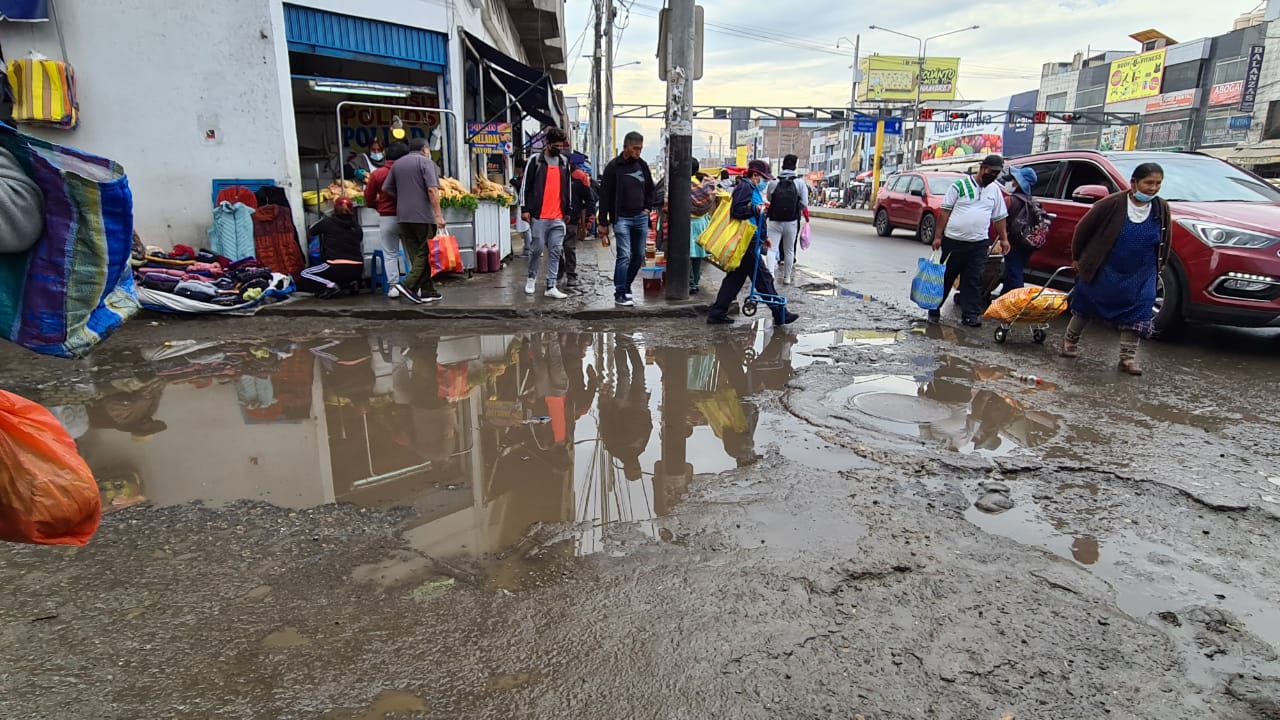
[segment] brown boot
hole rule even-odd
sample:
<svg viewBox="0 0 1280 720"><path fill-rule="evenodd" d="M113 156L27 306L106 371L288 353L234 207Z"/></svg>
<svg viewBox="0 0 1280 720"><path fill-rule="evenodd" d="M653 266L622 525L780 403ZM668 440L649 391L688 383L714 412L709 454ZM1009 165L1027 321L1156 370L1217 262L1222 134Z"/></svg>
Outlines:
<svg viewBox="0 0 1280 720"><path fill-rule="evenodd" d="M1137 358L1124 358L1120 360L1119 367L1121 371L1133 376L1143 376L1143 370L1136 359Z"/></svg>
<svg viewBox="0 0 1280 720"><path fill-rule="evenodd" d="M1069 334L1063 338L1060 350L1060 355L1065 358L1077 358L1079 355L1079 337L1072 338Z"/></svg>

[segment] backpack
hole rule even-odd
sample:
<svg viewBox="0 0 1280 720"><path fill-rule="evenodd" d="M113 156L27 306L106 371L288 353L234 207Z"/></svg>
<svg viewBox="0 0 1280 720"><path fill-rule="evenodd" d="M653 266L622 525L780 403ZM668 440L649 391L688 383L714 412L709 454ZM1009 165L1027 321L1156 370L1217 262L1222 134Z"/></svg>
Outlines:
<svg viewBox="0 0 1280 720"><path fill-rule="evenodd" d="M1021 210L1011 218L1009 225L1009 237L1011 242L1035 249L1043 248L1049 239L1050 219L1038 202L1034 198L1018 195L1013 196L1022 204Z"/></svg>
<svg viewBox="0 0 1280 720"><path fill-rule="evenodd" d="M799 220L801 212L800 207L800 195L794 178L779 178L772 192L768 214L768 219L773 221L786 222Z"/></svg>

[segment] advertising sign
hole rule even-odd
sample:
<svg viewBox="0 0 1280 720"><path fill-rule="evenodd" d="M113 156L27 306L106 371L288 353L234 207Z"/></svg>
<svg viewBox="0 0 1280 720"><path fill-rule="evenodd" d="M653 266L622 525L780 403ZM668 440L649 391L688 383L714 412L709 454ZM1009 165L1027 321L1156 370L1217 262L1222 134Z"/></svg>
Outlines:
<svg viewBox="0 0 1280 720"><path fill-rule="evenodd" d="M1218 106L1238 103L1242 98L1244 81L1233 81L1226 83L1212 86L1210 91L1209 106Z"/></svg>
<svg viewBox="0 0 1280 720"><path fill-rule="evenodd" d="M1166 56L1165 48L1119 59L1111 62L1111 71L1105 103L1109 104L1160 95Z"/></svg>
<svg viewBox="0 0 1280 720"><path fill-rule="evenodd" d="M1145 112L1151 114L1192 107L1195 103L1196 89L1163 94L1151 99L1146 103Z"/></svg>
<svg viewBox="0 0 1280 720"><path fill-rule="evenodd" d="M1190 118L1143 124L1140 130L1139 145L1140 149L1155 149L1178 150L1184 149L1187 143L1187 135L1190 123Z"/></svg>
<svg viewBox="0 0 1280 720"><path fill-rule="evenodd" d="M513 150L512 130L511 124L495 122L486 124L482 123L467 123L467 134L472 154L512 154Z"/></svg>
<svg viewBox="0 0 1280 720"><path fill-rule="evenodd" d="M971 155L1002 154L1009 158L1028 154L1032 151L1034 127L1029 119L1014 120L1005 115L994 117L978 110L1021 112L1029 114L1035 110L1039 91L1029 91L1020 94L960 107L951 112L967 115L959 119L926 123L926 135L922 161Z"/></svg>
<svg viewBox="0 0 1280 720"><path fill-rule="evenodd" d="M392 142L391 128L393 117L400 117L408 138L428 138L439 125L439 119L437 113L411 109L399 110L349 105L343 107L341 113L343 146L354 152L367 152L375 139L385 147ZM376 98L380 104L399 104L423 106L434 104L434 99L424 95L412 95L408 98Z"/></svg>
<svg viewBox="0 0 1280 720"><path fill-rule="evenodd" d="M938 100L954 100L957 91L959 58L930 57L925 60L922 73L918 73L918 59L913 56L897 56L873 55L863 59L860 64L866 82L860 84L860 100L894 100L903 101L916 99L916 75L921 74L920 95L921 101Z"/></svg>
<svg viewBox="0 0 1280 720"><path fill-rule="evenodd" d="M1256 96L1260 85L1260 78L1264 55L1264 46L1255 45L1250 48L1239 110L1246 113L1254 112Z"/></svg>

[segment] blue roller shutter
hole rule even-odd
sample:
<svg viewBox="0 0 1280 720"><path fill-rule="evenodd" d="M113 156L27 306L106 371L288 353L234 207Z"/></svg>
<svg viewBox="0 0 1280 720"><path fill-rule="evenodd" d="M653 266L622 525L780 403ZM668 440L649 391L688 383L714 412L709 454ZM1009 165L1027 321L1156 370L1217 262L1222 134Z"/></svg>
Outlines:
<svg viewBox="0 0 1280 720"><path fill-rule="evenodd" d="M287 42L290 51L308 53L443 73L447 65L448 51L448 39L446 35L431 31L286 4L284 8Z"/></svg>

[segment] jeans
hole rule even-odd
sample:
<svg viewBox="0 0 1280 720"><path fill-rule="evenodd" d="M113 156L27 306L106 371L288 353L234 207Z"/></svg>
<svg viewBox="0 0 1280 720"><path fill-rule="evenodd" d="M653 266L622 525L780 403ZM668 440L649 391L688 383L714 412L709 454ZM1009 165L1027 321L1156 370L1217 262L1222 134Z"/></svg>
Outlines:
<svg viewBox="0 0 1280 720"><path fill-rule="evenodd" d="M436 234L435 224L400 222L400 236L408 254L411 267L410 273L403 283L410 292L431 294L435 292L429 259L430 252L429 239Z"/></svg>
<svg viewBox="0 0 1280 720"><path fill-rule="evenodd" d="M983 313L984 278L987 260L991 244L990 240L967 242L944 237L942 245L943 256L946 260L943 303L945 303L957 278L960 278L960 295L959 302L962 312L962 317L967 320L978 320Z"/></svg>
<svg viewBox="0 0 1280 720"><path fill-rule="evenodd" d="M631 292L631 288L639 271L644 264L649 225L649 214L645 213L637 216L616 218L614 224L616 259L614 275L615 298L620 299Z"/></svg>
<svg viewBox="0 0 1280 720"><path fill-rule="evenodd" d="M780 254L780 273L782 280L785 284L790 284L793 278L799 229L799 221L770 221L768 223L768 232L770 237L775 238Z"/></svg>
<svg viewBox="0 0 1280 720"><path fill-rule="evenodd" d="M1024 270L1035 249L1030 247L1013 243L1011 251L1005 255L1004 264L1005 272L1001 292L1006 293L1012 290L1024 287Z"/></svg>
<svg viewBox="0 0 1280 720"><path fill-rule="evenodd" d="M561 219L547 220L534 218L530 221L532 241L527 278L536 280L540 259L545 248L548 256L547 279L546 283L548 290L556 286L565 235L565 222Z"/></svg>

